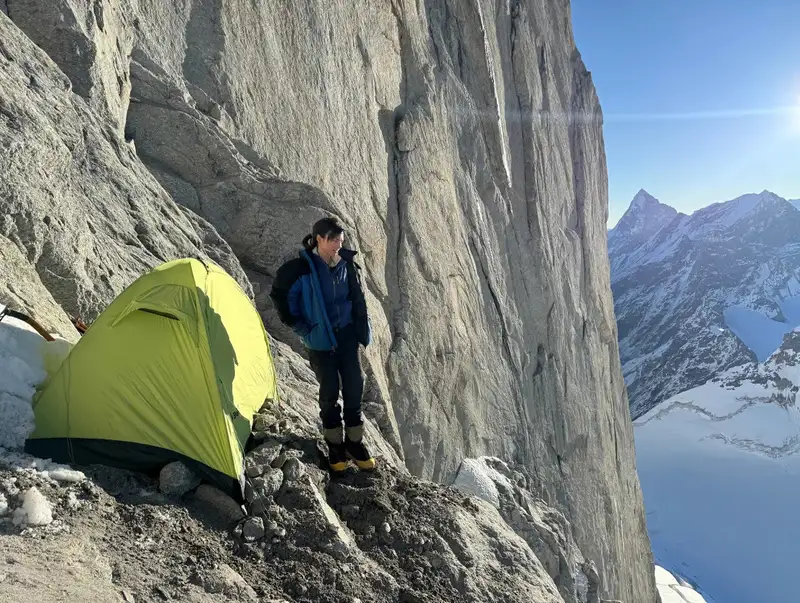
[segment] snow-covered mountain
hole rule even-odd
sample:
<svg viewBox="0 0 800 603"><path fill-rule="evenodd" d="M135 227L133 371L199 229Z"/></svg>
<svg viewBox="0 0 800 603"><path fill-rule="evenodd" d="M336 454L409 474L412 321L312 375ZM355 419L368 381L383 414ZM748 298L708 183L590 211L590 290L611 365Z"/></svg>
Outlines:
<svg viewBox="0 0 800 603"><path fill-rule="evenodd" d="M624 375L628 388L632 414L635 418L671 395L702 384L720 371L764 359L781 344L782 336L800 324L800 211L795 205L768 191L710 205L690 215L678 213L641 190L617 226L609 234L611 275Z"/></svg>
<svg viewBox="0 0 800 603"><path fill-rule="evenodd" d="M615 227L609 234L608 242L609 252L612 257L628 253L651 238L661 228L673 220L679 214L674 208L661 203L642 188L635 196L628 210Z"/></svg>
<svg viewBox="0 0 800 603"><path fill-rule="evenodd" d="M800 523L796 520L800 495L800 413L796 398L800 388L800 329L786 335L781 346L763 363L743 366L724 372L705 384L664 401L634 422L638 468L647 510L647 522L656 562L677 572L691 582L700 584L707 599L722 603L781 603L798 600L796 581L796 561L800 556Z"/></svg>

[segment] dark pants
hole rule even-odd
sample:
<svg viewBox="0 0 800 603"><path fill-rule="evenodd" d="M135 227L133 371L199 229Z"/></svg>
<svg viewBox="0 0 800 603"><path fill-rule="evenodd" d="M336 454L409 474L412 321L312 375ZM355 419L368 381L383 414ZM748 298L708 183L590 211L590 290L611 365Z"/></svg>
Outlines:
<svg viewBox="0 0 800 603"><path fill-rule="evenodd" d="M351 324L335 332L338 346L335 352L324 352L309 350L310 364L320 384L319 396L320 414L324 430L341 427L343 418L345 427L354 427L362 425L361 405L364 386L358 352L359 346L354 326ZM343 412L338 402L340 383L344 407Z"/></svg>

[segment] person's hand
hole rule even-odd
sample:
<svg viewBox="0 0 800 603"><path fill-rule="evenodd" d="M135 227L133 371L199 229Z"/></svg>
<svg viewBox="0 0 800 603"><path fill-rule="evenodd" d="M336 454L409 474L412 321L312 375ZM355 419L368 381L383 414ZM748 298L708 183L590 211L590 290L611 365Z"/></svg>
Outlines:
<svg viewBox="0 0 800 603"><path fill-rule="evenodd" d="M299 320L293 325L293 329L300 337L306 337L312 330L311 326L307 324L304 320Z"/></svg>

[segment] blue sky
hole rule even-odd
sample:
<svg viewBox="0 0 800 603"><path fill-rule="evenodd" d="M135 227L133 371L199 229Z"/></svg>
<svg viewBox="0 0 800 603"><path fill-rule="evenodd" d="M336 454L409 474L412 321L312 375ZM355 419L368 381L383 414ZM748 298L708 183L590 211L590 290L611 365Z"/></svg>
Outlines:
<svg viewBox="0 0 800 603"><path fill-rule="evenodd" d="M573 25L578 49L592 74L604 113L604 133L609 173L610 226L616 223L640 187L685 214L718 201L766 189L784 197L800 199L800 0L572 0Z"/></svg>

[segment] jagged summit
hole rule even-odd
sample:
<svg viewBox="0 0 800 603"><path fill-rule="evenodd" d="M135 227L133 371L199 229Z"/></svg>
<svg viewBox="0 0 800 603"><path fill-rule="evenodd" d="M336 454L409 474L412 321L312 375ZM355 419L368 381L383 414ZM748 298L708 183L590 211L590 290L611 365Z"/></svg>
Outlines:
<svg viewBox="0 0 800 603"><path fill-rule="evenodd" d="M642 188L636 194L629 205L625 215L635 214L642 211L651 212L662 212L674 214L678 213L675 209L668 205L663 203L657 198L651 194L646 190Z"/></svg>
<svg viewBox="0 0 800 603"><path fill-rule="evenodd" d="M614 228L609 232L609 249L612 254L632 249L649 239L664 226L680 214L674 208L662 203L644 189L640 189L631 202L628 209Z"/></svg>
<svg viewBox="0 0 800 603"><path fill-rule="evenodd" d="M637 193L633 199L629 207L629 210L633 208L645 208L649 206L655 206L662 205L659 200L650 194L649 192L642 188Z"/></svg>

